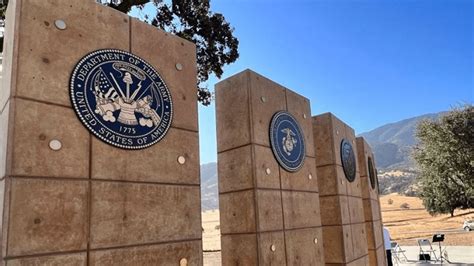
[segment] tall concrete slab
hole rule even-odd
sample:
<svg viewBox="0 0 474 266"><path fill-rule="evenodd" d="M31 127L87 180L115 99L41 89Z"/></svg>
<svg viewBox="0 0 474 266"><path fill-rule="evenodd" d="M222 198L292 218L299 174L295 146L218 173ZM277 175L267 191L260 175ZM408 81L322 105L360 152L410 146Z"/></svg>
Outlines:
<svg viewBox="0 0 474 266"><path fill-rule="evenodd" d="M349 265L366 265L368 261L367 236L363 205L360 174L356 156L357 152L354 130L330 113L327 113L312 117L317 172L319 185L320 206L323 236L324 240L324 255L326 264Z"/></svg>
<svg viewBox="0 0 474 266"><path fill-rule="evenodd" d="M2 85L0 93L0 199L3 212L1 225L2 265L202 265L199 159L196 87L196 52L194 44L164 32L112 9L98 4L93 0L17 0L10 2L7 10ZM114 75L105 71L101 78L98 73L93 84L95 99L89 105L97 104L96 114L102 114L98 104L120 107L124 114L110 110L95 120L106 126L112 125L125 130L119 135L124 145L136 128L160 130L159 141L138 147L121 148L102 141L92 127L86 127L94 112L85 115L80 113L72 92L74 79L88 80L77 67L82 63L91 65L86 70L91 70L96 61L109 64L112 57L110 65ZM155 111L171 107L172 118L167 129L157 127L166 120ZM106 95L106 88L127 92L127 96ZM104 51L103 57L86 58L99 50ZM122 115L131 120L120 120ZM124 77L115 81L120 73ZM150 82L147 88L143 82ZM146 96L152 92L158 95Z"/></svg>
<svg viewBox="0 0 474 266"><path fill-rule="evenodd" d="M222 261L222 265L324 265L323 242L319 206L319 197L309 100L270 80L250 70L246 70L216 84L216 100L218 164ZM294 154L298 150L299 158L304 162L294 169L278 161L274 148L284 148L287 155ZM292 116L292 125L299 125L298 129L283 128L272 131L277 114ZM272 139L272 133L286 132L283 138ZM284 142L291 140L295 142Z"/></svg>
<svg viewBox="0 0 474 266"><path fill-rule="evenodd" d="M382 265L386 265L387 260L386 259L383 236L383 225L381 215L380 203L378 189L378 181L374 154L370 146L363 137L356 137L357 149L357 155L360 171L362 194L367 236L367 241L369 256L369 264L375 266Z"/></svg>

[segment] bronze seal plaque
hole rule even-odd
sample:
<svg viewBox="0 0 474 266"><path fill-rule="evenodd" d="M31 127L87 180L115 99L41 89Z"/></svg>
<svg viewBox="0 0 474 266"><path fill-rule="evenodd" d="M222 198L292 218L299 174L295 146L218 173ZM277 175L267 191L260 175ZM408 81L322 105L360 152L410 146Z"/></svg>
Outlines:
<svg viewBox="0 0 474 266"><path fill-rule="evenodd" d="M356 161L354 152L353 148L351 144L348 140L344 139L343 139L341 143L340 150L342 165L346 179L352 182L355 180L356 172Z"/></svg>
<svg viewBox="0 0 474 266"><path fill-rule="evenodd" d="M301 128L295 118L289 113L285 111L279 111L273 115L270 125L270 143L274 155L281 167L290 172L297 172L303 165L305 157L305 143Z"/></svg>
<svg viewBox="0 0 474 266"><path fill-rule="evenodd" d="M160 141L166 134L171 124L173 115L171 95L164 81L156 70L144 60L128 52L118 50L106 49L92 52L81 59L74 69L70 82L70 95L72 104L76 113L82 122L96 137L109 144L125 149L140 149L148 147Z"/></svg>
<svg viewBox="0 0 474 266"><path fill-rule="evenodd" d="M375 172L375 168L373 164L372 158L370 157L368 157L368 173L370 182L372 189L375 189L376 182L375 180L376 176Z"/></svg>

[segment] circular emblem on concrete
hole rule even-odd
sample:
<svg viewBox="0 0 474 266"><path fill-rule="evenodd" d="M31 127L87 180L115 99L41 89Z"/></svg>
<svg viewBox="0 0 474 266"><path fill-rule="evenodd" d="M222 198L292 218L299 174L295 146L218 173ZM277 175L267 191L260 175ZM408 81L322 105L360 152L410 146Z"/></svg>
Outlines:
<svg viewBox="0 0 474 266"><path fill-rule="evenodd" d="M344 172L346 179L352 182L355 180L356 172L356 162L354 153L353 148L351 144L348 140L344 139L343 139L341 143L340 151L341 155L341 159Z"/></svg>
<svg viewBox="0 0 474 266"><path fill-rule="evenodd" d="M375 180L376 176L375 172L375 168L373 164L372 158L370 157L368 157L368 170L369 178L372 189L375 189L376 182Z"/></svg>
<svg viewBox="0 0 474 266"><path fill-rule="evenodd" d="M285 111L279 111L273 115L270 126L270 140L273 153L280 165L286 170L290 172L298 171L303 166L305 155L305 147L304 138L300 127L296 120L292 115Z"/></svg>
<svg viewBox="0 0 474 266"><path fill-rule="evenodd" d="M173 114L171 95L165 83L156 70L150 64L138 57L123 50L96 50L82 58L76 66L70 80L70 93L71 101L76 113L82 122L95 136L109 144L126 149L138 149L145 148L161 140L167 132L171 124Z"/></svg>

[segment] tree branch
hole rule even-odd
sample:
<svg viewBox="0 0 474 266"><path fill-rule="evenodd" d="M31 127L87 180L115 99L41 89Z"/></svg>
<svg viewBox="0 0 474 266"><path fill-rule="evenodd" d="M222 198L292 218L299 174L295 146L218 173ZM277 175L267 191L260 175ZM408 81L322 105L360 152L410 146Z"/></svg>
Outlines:
<svg viewBox="0 0 474 266"><path fill-rule="evenodd" d="M143 5L147 3L152 1L150 0L124 0L119 3L121 4L116 5L112 3L110 4L110 8L111 7L126 14L131 11L132 6Z"/></svg>

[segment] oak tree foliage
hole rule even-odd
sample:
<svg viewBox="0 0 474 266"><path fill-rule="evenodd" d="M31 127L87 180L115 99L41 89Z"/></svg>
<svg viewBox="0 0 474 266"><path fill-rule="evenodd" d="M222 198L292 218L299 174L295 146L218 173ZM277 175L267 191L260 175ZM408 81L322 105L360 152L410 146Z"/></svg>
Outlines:
<svg viewBox="0 0 474 266"><path fill-rule="evenodd" d="M235 62L239 56L238 49L239 41L233 34L234 29L221 13L213 13L210 9L210 0L99 0L95 1L111 7L124 13L129 13L134 7L143 10L147 4L152 6L156 10L156 14L147 14L142 19L146 22L158 28L171 33L195 43L197 48L197 59L198 75L197 92L198 100L204 105L209 105L211 100L211 94L207 88L203 85L209 78L210 74L215 74L219 79L223 73L223 67L228 64ZM4 17L6 7L9 0L0 0L0 16Z"/></svg>
<svg viewBox="0 0 474 266"><path fill-rule="evenodd" d="M425 120L419 123L417 127L416 133L419 143L414 148L413 156L420 168L419 180L420 182L420 195L426 208L432 215L450 213L452 217L456 208L465 209L474 207L474 106L470 105L466 105L452 110L438 120Z"/></svg>

